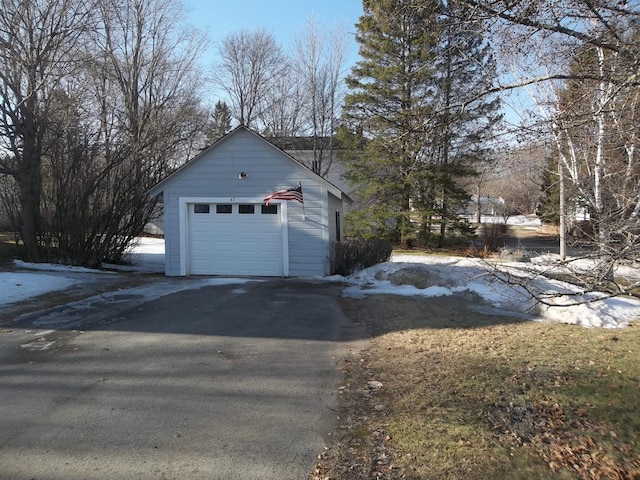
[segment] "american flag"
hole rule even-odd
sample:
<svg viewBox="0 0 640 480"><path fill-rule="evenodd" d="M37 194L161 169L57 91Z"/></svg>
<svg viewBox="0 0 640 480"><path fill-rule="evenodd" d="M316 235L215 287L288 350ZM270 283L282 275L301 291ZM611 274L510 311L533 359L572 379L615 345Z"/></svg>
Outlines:
<svg viewBox="0 0 640 480"><path fill-rule="evenodd" d="M272 200L280 199L281 200L296 200L301 203L305 203L303 201L302 188L300 186L278 191L271 194L264 198L264 202L268 207Z"/></svg>

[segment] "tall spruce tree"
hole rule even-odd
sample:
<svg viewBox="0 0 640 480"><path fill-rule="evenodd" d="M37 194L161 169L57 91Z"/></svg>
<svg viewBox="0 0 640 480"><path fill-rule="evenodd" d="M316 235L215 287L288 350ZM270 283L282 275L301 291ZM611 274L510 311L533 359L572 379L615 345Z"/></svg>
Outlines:
<svg viewBox="0 0 640 480"><path fill-rule="evenodd" d="M421 212L434 212L439 225L438 243L441 247L449 227L458 228L457 216L462 206L469 201L469 193L460 186L460 177L472 175L478 170L479 164L484 164L491 154L490 141L495 126L501 119L498 99L485 96L476 99L479 93L489 90L496 77L496 65L490 45L483 38L481 25L468 21L466 11L454 4L448 4L440 19L438 46L433 68L433 113L428 120L428 138L425 149L429 154L425 169L433 173L427 178L432 181L420 184L419 198L422 205ZM434 217L423 216L421 224L423 237L429 237L431 229L426 228Z"/></svg>
<svg viewBox="0 0 640 480"><path fill-rule="evenodd" d="M345 99L343 141L358 150L349 163L348 177L358 188L357 195L361 207L351 215L352 235L385 235L395 241L406 242L411 232L411 203L420 169L420 158L424 140L424 122L431 110L429 89L432 77L431 62L435 55L437 36L435 19L440 7L437 3L422 5L414 0L364 0L363 6L364 15L358 20L356 38L361 59L356 63L346 81L350 91Z"/></svg>
<svg viewBox="0 0 640 480"><path fill-rule="evenodd" d="M356 26L361 60L354 67L346 82L351 92L346 96L342 141L351 147L348 178L358 187L357 196L361 207L350 217L351 233L359 235L384 235L397 242L407 243L421 230L423 240L431 236L431 227L435 221L440 222L439 236L441 242L455 214L455 206L468 196L456 184L457 177L467 174L473 163L484 156L483 142L497 120L498 102L484 98L474 99L474 95L492 81L495 67L489 48L480 35L460 21L459 14L437 0L363 0L364 14Z"/></svg>
<svg viewBox="0 0 640 480"><path fill-rule="evenodd" d="M225 102L218 100L215 105L212 113L211 114L210 123L205 132L206 138L205 140L207 145L210 145L231 131L231 113L229 107Z"/></svg>

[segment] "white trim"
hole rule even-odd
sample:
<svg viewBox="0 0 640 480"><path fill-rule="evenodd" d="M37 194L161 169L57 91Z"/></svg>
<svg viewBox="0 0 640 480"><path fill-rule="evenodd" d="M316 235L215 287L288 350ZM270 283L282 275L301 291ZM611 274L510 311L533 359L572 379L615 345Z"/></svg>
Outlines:
<svg viewBox="0 0 640 480"><path fill-rule="evenodd" d="M189 238L188 233L188 198L181 197L178 199L179 203L179 235L180 257L180 265L179 276L187 276L189 272L187 271L188 243Z"/></svg>
<svg viewBox="0 0 640 480"><path fill-rule="evenodd" d="M288 227L288 201L275 201L271 203L276 203L281 205L281 222L283 257L283 277L289 277L289 256Z"/></svg>
<svg viewBox="0 0 640 480"><path fill-rule="evenodd" d="M180 264L180 276L185 276L189 275L188 266L189 251L188 250L189 240L188 217L189 219L188 205L198 203L208 203L257 204L264 203L264 197L178 197L179 218ZM269 203L281 205L280 212L282 239L282 254L283 263L282 268L283 276L288 277L289 273L288 232L288 210L286 201L275 200Z"/></svg>
<svg viewBox="0 0 640 480"><path fill-rule="evenodd" d="M322 222L322 232L323 242L325 246L325 252L327 252L323 263L324 267L324 275L329 275L331 268L331 222L332 220L329 215L329 191L324 189L321 190L322 208L322 218L327 220Z"/></svg>

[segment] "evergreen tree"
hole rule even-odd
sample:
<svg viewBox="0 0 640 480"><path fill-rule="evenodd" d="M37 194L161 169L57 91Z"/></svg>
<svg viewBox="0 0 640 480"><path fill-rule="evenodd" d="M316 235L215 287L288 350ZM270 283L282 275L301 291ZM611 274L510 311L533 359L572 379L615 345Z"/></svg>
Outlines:
<svg viewBox="0 0 640 480"><path fill-rule="evenodd" d="M444 238L446 227L455 216L455 205L468 196L456 186L457 178L468 171L470 166L483 155L482 142L497 120L497 101L472 100L472 96L491 82L495 67L488 47L481 37L453 17L451 8L436 0L364 0L364 13L356 27L361 59L354 67L346 82L350 90L345 101L345 123L341 140L353 149L348 178L358 187L357 197L362 207L351 218L352 233L375 235L381 233L395 241L406 243L416 234L415 222L419 223L425 236L429 236L433 221L441 222L440 239Z"/></svg>
<svg viewBox="0 0 640 480"><path fill-rule="evenodd" d="M345 100L345 125L347 129L342 131L342 140L360 151L350 163L348 177L358 188L358 195L361 205L358 213L359 221L353 225L354 233L375 235L383 233L395 241L406 242L410 231L411 199L414 193L419 171L419 159L424 141L424 122L429 108L429 90L431 74L430 59L434 58L435 43L437 39L435 32L436 4L420 6L414 0L364 0L363 5L364 14L356 26L361 60L356 63L347 79L347 85L350 91Z"/></svg>
<svg viewBox="0 0 640 480"><path fill-rule="evenodd" d="M486 162L490 152L490 137L501 116L498 112L500 100L487 97L477 100L473 99L480 92L487 91L496 77L496 66L490 46L482 37L480 25L460 20L466 18L465 11L449 3L440 19L438 46L433 68L433 113L428 120L428 138L425 148L430 154L426 169L433 172L429 182L420 185L419 197L423 205L422 211L434 211L440 224L438 243L441 247L448 228L460 226L456 220L461 207L469 201L469 193L460 186L461 177L474 175L480 162ZM423 227L431 223L429 218L422 218L422 235L427 238L431 232Z"/></svg>
<svg viewBox="0 0 640 480"><path fill-rule="evenodd" d="M560 222L560 193L558 167L558 158L556 154L548 159L546 168L543 175L541 188L542 194L536 212L537 216L540 217L542 223L545 224L558 226Z"/></svg>
<svg viewBox="0 0 640 480"><path fill-rule="evenodd" d="M231 113L229 107L225 102L218 100L215 105L213 113L211 115L211 122L209 127L206 132L206 144L210 145L231 131Z"/></svg>

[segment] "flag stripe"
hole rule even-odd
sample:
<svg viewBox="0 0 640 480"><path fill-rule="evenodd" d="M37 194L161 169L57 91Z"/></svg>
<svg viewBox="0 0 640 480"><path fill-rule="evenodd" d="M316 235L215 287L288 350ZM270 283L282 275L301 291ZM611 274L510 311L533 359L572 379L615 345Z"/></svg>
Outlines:
<svg viewBox="0 0 640 480"><path fill-rule="evenodd" d="M281 200L295 200L301 203L304 203L303 199L302 190L301 186L295 187L278 191L271 194L264 198L264 201L267 206L270 204L270 201L278 199Z"/></svg>

